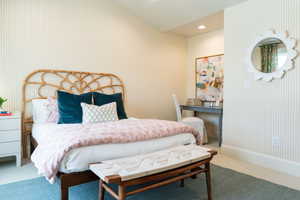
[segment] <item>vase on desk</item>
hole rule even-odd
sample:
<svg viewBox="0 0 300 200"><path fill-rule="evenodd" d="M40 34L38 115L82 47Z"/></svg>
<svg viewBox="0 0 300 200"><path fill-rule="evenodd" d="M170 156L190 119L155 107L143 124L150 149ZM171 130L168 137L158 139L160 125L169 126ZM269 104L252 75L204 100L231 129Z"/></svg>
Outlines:
<svg viewBox="0 0 300 200"><path fill-rule="evenodd" d="M220 106L220 100L218 98L215 103L216 108L217 107Z"/></svg>

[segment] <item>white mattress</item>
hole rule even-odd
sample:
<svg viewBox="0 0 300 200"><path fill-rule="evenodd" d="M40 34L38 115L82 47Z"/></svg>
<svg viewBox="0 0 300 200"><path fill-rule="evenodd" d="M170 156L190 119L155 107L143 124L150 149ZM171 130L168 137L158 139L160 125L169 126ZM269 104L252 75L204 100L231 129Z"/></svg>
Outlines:
<svg viewBox="0 0 300 200"><path fill-rule="evenodd" d="M193 135L189 133L183 133L178 135L156 139L150 140L131 143L117 144L104 144L85 147L77 148L72 150L66 155L61 163L59 171L66 173L78 172L88 170L88 164L98 162L130 156L139 155L139 154L148 153L172 147L179 145L191 144L195 144L196 141ZM45 124L34 124L32 130L32 135L35 140L39 143L40 140L42 140L44 132L43 129ZM59 126L59 124L56 125Z"/></svg>

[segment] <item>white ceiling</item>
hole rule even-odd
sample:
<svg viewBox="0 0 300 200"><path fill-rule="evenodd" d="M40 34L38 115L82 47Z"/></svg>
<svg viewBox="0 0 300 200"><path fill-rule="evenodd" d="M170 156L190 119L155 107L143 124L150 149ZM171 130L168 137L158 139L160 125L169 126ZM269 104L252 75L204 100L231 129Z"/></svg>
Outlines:
<svg viewBox="0 0 300 200"><path fill-rule="evenodd" d="M195 36L196 35L205 33L223 28L224 26L224 11L220 11L216 13L192 22L191 23L180 26L170 31L168 32L170 32L187 37ZM199 30L197 27L200 25L205 25L206 27L206 29Z"/></svg>
<svg viewBox="0 0 300 200"><path fill-rule="evenodd" d="M240 3L247 0L114 0L132 11L136 15L143 18L149 23L155 26L163 31L169 31L181 26L186 25L192 22L195 22L200 19L223 10L227 7Z"/></svg>

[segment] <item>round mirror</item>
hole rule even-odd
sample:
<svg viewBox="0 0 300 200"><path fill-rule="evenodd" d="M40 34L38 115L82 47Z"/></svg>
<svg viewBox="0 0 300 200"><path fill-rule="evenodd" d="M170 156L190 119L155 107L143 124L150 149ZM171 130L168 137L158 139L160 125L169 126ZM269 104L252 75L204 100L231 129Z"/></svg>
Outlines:
<svg viewBox="0 0 300 200"><path fill-rule="evenodd" d="M281 78L287 71L291 70L294 66L294 59L297 57L298 53L295 49L296 44L296 40L289 36L287 32L278 33L273 30L270 30L257 37L256 39L250 47L248 51L247 58L248 67L249 72L254 73L254 78L257 80L271 81L275 78Z"/></svg>
<svg viewBox="0 0 300 200"><path fill-rule="evenodd" d="M257 70L264 73L272 73L277 71L284 66L287 60L288 56L288 50L286 46L283 41L277 38L270 38L272 37L261 40L257 45L256 45L252 52L252 56L251 57L252 63Z"/></svg>

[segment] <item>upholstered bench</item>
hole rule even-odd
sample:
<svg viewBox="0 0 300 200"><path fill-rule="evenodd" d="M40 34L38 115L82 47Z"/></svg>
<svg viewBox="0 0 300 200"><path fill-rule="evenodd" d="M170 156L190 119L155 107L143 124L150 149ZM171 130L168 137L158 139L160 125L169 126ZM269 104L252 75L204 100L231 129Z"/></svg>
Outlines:
<svg viewBox="0 0 300 200"><path fill-rule="evenodd" d="M104 200L104 196L105 190L118 200L125 200L127 196L131 195L178 181L181 181L181 186L184 186L184 179L191 177L195 177L197 174L204 173L206 174L206 179L208 198L210 200L212 199L211 191L210 168L210 161L217 152L195 145L188 145L184 146L178 146L169 149L141 155L119 159L106 161L99 163L90 164L90 170L100 178L99 189L99 200ZM125 187L142 184L151 182L152 184L127 192ZM118 191L117 193L107 184L118 184Z"/></svg>

